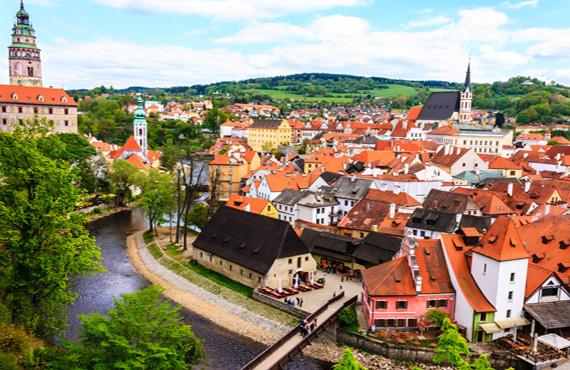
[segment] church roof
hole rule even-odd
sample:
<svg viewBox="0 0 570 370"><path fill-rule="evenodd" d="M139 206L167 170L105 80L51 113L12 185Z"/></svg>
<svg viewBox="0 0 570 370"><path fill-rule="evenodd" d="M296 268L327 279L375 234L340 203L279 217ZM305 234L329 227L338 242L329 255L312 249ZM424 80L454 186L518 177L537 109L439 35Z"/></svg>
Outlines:
<svg viewBox="0 0 570 370"><path fill-rule="evenodd" d="M440 121L447 120L451 118L454 112L458 112L460 105L460 91L446 91L444 92L432 92L425 103L417 120Z"/></svg>

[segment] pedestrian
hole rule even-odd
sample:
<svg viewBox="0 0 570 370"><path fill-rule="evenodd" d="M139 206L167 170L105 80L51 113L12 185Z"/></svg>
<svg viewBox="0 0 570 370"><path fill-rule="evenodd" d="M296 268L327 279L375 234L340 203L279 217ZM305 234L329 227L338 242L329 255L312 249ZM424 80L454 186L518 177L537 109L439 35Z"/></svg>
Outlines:
<svg viewBox="0 0 570 370"><path fill-rule="evenodd" d="M337 291L333 292L333 298L337 297L336 296L336 292Z"/></svg>
<svg viewBox="0 0 570 370"><path fill-rule="evenodd" d="M302 307L303 307L303 302L304 302L303 298L300 298L300 302L299 306Z"/></svg>
<svg viewBox="0 0 570 370"><path fill-rule="evenodd" d="M340 290L343 290L343 286L341 284L340 286Z"/></svg>
<svg viewBox="0 0 570 370"><path fill-rule="evenodd" d="M300 307L301 303L301 299L298 297L296 298L297 302L297 306L298 304Z"/></svg>

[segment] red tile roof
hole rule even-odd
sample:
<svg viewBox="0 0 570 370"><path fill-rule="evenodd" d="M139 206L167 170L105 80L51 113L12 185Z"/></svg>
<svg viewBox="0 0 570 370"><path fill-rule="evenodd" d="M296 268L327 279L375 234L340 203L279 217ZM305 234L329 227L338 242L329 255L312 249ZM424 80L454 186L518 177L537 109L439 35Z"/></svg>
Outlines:
<svg viewBox="0 0 570 370"><path fill-rule="evenodd" d="M230 207L244 211L249 207L249 212L260 214L267 208L270 203L266 200L258 198L253 198L237 195L239 194L232 194L228 200L225 205Z"/></svg>
<svg viewBox="0 0 570 370"><path fill-rule="evenodd" d="M483 294L471 274L467 260L466 253L471 250L465 245L461 236L456 234L443 234L441 237L443 247L448 258L459 288L470 305L476 312L495 312L496 310Z"/></svg>
<svg viewBox="0 0 570 370"><path fill-rule="evenodd" d="M373 296L416 296L415 284L411 270L408 264L408 260L405 256L376 266L363 271L363 283L367 288L369 294Z"/></svg>
<svg viewBox="0 0 570 370"><path fill-rule="evenodd" d="M0 85L0 103L19 104L50 105L60 106L75 107L78 105L73 99L64 89L40 87L32 87L13 85Z"/></svg>
<svg viewBox="0 0 570 370"><path fill-rule="evenodd" d="M473 252L483 255L498 261L506 261L530 258L524 246L521 238L513 220L505 216L500 216L493 224L487 232L481 239L481 245L473 248Z"/></svg>

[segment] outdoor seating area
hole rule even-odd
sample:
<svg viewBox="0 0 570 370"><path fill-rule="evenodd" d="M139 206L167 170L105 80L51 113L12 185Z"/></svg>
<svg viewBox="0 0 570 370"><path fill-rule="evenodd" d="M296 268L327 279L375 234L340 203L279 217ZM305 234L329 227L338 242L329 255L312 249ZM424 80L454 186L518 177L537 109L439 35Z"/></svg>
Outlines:
<svg viewBox="0 0 570 370"><path fill-rule="evenodd" d="M281 299L295 295L299 294L301 292L307 292L311 291L315 289L323 289L325 285L320 283L316 282L312 284L308 283L308 284L303 283L298 285L298 288L282 288L281 290L277 289L273 289L268 287L264 288L259 288L258 291L260 293L271 297L275 299Z"/></svg>
<svg viewBox="0 0 570 370"><path fill-rule="evenodd" d="M501 338L496 341L497 346L507 350L518 356L523 358L532 363L536 364L560 360L568 357L568 352L564 350L570 347L570 341L555 334L548 334L541 336L535 336L533 340L527 336L517 336L516 338L512 336L508 336Z"/></svg>

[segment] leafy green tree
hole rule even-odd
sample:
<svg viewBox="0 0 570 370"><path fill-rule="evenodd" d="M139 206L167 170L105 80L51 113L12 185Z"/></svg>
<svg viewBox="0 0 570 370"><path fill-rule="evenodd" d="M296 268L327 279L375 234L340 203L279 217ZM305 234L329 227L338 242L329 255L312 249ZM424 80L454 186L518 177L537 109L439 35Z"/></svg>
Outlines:
<svg viewBox="0 0 570 370"><path fill-rule="evenodd" d="M231 115L215 106L205 115L204 119L204 123L205 127L209 128L213 132L218 132L221 125L230 118Z"/></svg>
<svg viewBox="0 0 570 370"><path fill-rule="evenodd" d="M437 309L431 309L427 312L426 317L426 319L433 324L438 327L442 327L445 319L449 319L449 315L444 311Z"/></svg>
<svg viewBox="0 0 570 370"><path fill-rule="evenodd" d="M197 203L191 210L188 216L188 223L201 229L205 227L208 220L208 207L202 203Z"/></svg>
<svg viewBox="0 0 570 370"><path fill-rule="evenodd" d="M149 220L151 231L155 230L162 222L166 221L165 216L172 215L176 206L176 184L172 176L167 173L162 173L152 168L144 181L142 199L142 206Z"/></svg>
<svg viewBox="0 0 570 370"><path fill-rule="evenodd" d="M461 369L469 369L469 364L468 360L470 353L467 340L458 332L456 325L451 322L449 318L444 318L441 328L443 330L443 334L439 338L437 346L435 350L434 363L446 363L457 367Z"/></svg>
<svg viewBox="0 0 570 370"><path fill-rule="evenodd" d="M66 309L76 296L71 290L73 277L102 271L100 251L84 227L86 217L75 210L84 194L74 185L77 178L69 162L50 158L42 149L43 131L20 130L12 134L0 133L0 230L0 298L9 310L12 323L22 327L29 332L50 339L65 327Z"/></svg>
<svg viewBox="0 0 570 370"><path fill-rule="evenodd" d="M354 356L353 352L348 349L343 350L343 355L339 363L333 366L333 370L366 370L368 369L358 362Z"/></svg>
<svg viewBox="0 0 570 370"><path fill-rule="evenodd" d="M67 356L53 365L55 369L155 369L174 370L191 369L204 355L201 344L189 326L183 323L180 307L175 307L169 302L161 298L161 288L150 287L135 293L122 295L122 300L115 300L115 307L109 311L107 316L96 314L80 316L82 326L79 343L64 343Z"/></svg>
<svg viewBox="0 0 570 370"><path fill-rule="evenodd" d="M474 370L494 370L494 369L490 364L488 360L488 356L483 354L479 357L471 364L471 368Z"/></svg>
<svg viewBox="0 0 570 370"><path fill-rule="evenodd" d="M141 180L143 176L138 168L129 162L122 160L115 160L113 163L109 177L109 183L111 191L115 194L115 206L119 207L134 199L133 189L140 186Z"/></svg>

